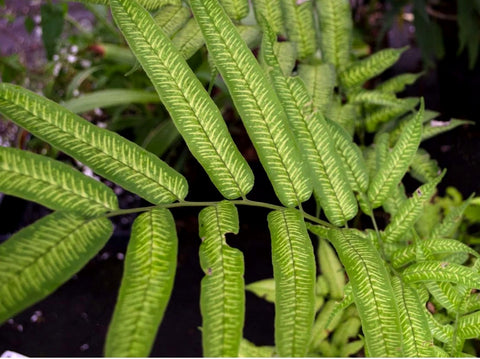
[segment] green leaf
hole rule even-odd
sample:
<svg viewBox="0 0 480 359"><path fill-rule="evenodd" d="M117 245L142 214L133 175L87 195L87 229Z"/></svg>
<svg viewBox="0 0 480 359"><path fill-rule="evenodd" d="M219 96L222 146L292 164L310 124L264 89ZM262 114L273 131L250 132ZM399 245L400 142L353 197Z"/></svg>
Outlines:
<svg viewBox="0 0 480 359"><path fill-rule="evenodd" d="M0 112L36 136L87 165L100 175L139 195L149 201L156 204L172 202L185 197L188 189L185 178L171 168L157 157L115 133L99 128L51 101L24 89L14 85L2 83L0 87Z"/></svg>
<svg viewBox="0 0 480 359"><path fill-rule="evenodd" d="M434 357L434 352L432 351L433 343L433 338L431 333L426 315L415 289L411 286L402 282L398 277L392 277L393 285L402 330L403 355L406 357Z"/></svg>
<svg viewBox="0 0 480 359"><path fill-rule="evenodd" d="M155 339L157 330L161 322L172 291L176 268L178 244L174 219L169 210L158 208L141 215L135 219L132 228L131 236L126 254L124 272L114 313L108 331L105 347L105 355L109 357L143 357L148 356Z"/></svg>
<svg viewBox="0 0 480 359"><path fill-rule="evenodd" d="M185 59L189 59L191 57L200 49L204 46L205 42L197 22L194 18L191 18L175 35L172 39L172 43L176 49L180 52Z"/></svg>
<svg viewBox="0 0 480 359"><path fill-rule="evenodd" d="M279 0L283 13L283 17L289 41L296 43L299 58L304 59L315 53L316 47L315 28L313 20L313 1L306 1L300 2L296 0Z"/></svg>
<svg viewBox="0 0 480 359"><path fill-rule="evenodd" d="M410 173L412 177L418 180L423 183L434 180L438 175L441 171L436 160L431 159L430 154L423 149L419 148L413 159L411 163Z"/></svg>
<svg viewBox="0 0 480 359"><path fill-rule="evenodd" d="M132 103L158 103L160 100L157 94L148 91L140 90L114 89L108 89L106 90L101 90L86 94L62 103L62 106L75 113L81 113L90 111L96 108L104 108Z"/></svg>
<svg viewBox="0 0 480 359"><path fill-rule="evenodd" d="M404 281L410 283L434 281L435 282L450 282L458 284L462 284L471 288L479 289L480 285L480 274L468 267L454 263L438 261L426 261L419 263L413 264L407 268L402 273L402 277Z"/></svg>
<svg viewBox="0 0 480 359"><path fill-rule="evenodd" d="M364 238L358 231L352 230L332 230L331 240L336 249L341 261L344 265L352 286L354 299L362 322L362 326L365 337L365 344L368 355L375 357L402 356L401 335L400 323L390 278L385 263L371 243Z"/></svg>
<svg viewBox="0 0 480 359"><path fill-rule="evenodd" d="M271 346L257 346L245 339L242 339L240 346L239 353L238 357L245 357L249 358L256 357L254 358L265 357L275 357L275 348Z"/></svg>
<svg viewBox="0 0 480 359"><path fill-rule="evenodd" d="M328 243L325 239L319 239L318 255L318 259L320 268L323 275L324 275L327 282L330 290L330 294L331 298L335 299L339 299L343 298L344 294L345 279L345 275L343 267L338 259L336 254L332 247Z"/></svg>
<svg viewBox="0 0 480 359"><path fill-rule="evenodd" d="M330 333L334 331L340 322L342 317L343 311L343 307L341 310L335 311L338 303L334 300L328 300L322 308L314 323L310 342L309 351L318 351L321 349L321 345Z"/></svg>
<svg viewBox="0 0 480 359"><path fill-rule="evenodd" d="M158 9L164 6L171 5L180 6L181 4L181 0L137 0L140 5L148 10L153 10ZM78 1L86 3L91 3L98 4L109 5L109 0L76 0Z"/></svg>
<svg viewBox="0 0 480 359"><path fill-rule="evenodd" d="M410 198L402 203L384 231L383 238L385 242L390 243L396 242L402 239L402 237L410 231L421 215L425 203L431 198L435 191L437 185L443 177L443 174L433 181L419 187Z"/></svg>
<svg viewBox="0 0 480 359"><path fill-rule="evenodd" d="M301 80L297 77L284 77L277 59L274 54L274 33L266 25L262 48L263 59L268 69L270 76L298 142L300 148L313 175L313 182L314 190L327 217L332 223L340 226L353 217L357 211L357 205L352 191L346 178L346 174L339 156L330 137L329 130L326 121L319 112L311 113L311 100Z"/></svg>
<svg viewBox="0 0 480 359"><path fill-rule="evenodd" d="M376 90L365 90L361 90L356 92L349 96L349 102L352 103L371 105L376 105L394 107L404 107L404 100L395 98L397 97L393 94L387 93Z"/></svg>
<svg viewBox="0 0 480 359"><path fill-rule="evenodd" d="M227 201L223 201L217 205L203 209L199 215L199 234L202 240L200 248L200 263L205 275L202 280L200 304L203 321L202 327L203 353L205 357L216 357L220 356L233 357L238 356L243 327L245 306L245 296L243 275L244 271L243 254L238 250L227 245L225 235L227 233L238 233L239 228L237 211L234 205Z"/></svg>
<svg viewBox="0 0 480 359"><path fill-rule="evenodd" d="M311 183L294 138L288 126L287 119L280 102L257 61L231 22L215 0L199 0L191 2L192 10L205 38L210 54L213 58L216 66L228 87L236 108L255 147L261 162L264 167L278 197L284 206L295 206L308 199L311 194Z"/></svg>
<svg viewBox="0 0 480 359"><path fill-rule="evenodd" d="M448 121L443 121L431 120L428 124L424 124L422 136L422 141L429 139L440 134L451 130L457 127L464 125L474 125L476 122L471 121L455 119L451 119Z"/></svg>
<svg viewBox="0 0 480 359"><path fill-rule="evenodd" d="M395 76L377 86L376 89L378 91L393 93L403 92L407 86L412 84L416 82L418 78L424 75L423 71L421 73L415 74L411 73L407 73Z"/></svg>
<svg viewBox="0 0 480 359"><path fill-rule="evenodd" d="M190 68L149 14L134 1L125 1L111 0L113 16L127 40L132 50L147 73L181 135L192 153L204 168L214 184L225 197L231 199L245 196L253 186L253 173L233 142L220 112Z"/></svg>
<svg viewBox="0 0 480 359"><path fill-rule="evenodd" d="M349 89L360 86L368 80L380 74L397 62L401 55L407 48L401 48L399 49L385 49L375 53L364 59L354 62L342 72L339 73L340 83L347 89Z"/></svg>
<svg viewBox="0 0 480 359"><path fill-rule="evenodd" d="M248 15L249 9L249 4L248 0L219 0L220 3L229 17L236 20L240 20Z"/></svg>
<svg viewBox="0 0 480 359"><path fill-rule="evenodd" d="M314 108L318 109L321 112L326 115L333 100L334 88L336 85L336 74L335 69L331 63L322 63L313 65L305 64L299 64L298 69L298 75L303 81L313 101Z"/></svg>
<svg viewBox="0 0 480 359"><path fill-rule="evenodd" d="M460 307L462 304L462 299L458 292L457 288L454 284L447 282L430 282L425 284L426 287L438 303L449 312L455 313L459 312Z"/></svg>
<svg viewBox="0 0 480 359"><path fill-rule="evenodd" d="M102 248L109 238L113 230L111 222L104 218L86 220L68 213L55 212L24 228L10 237L7 241L0 245L0 324L26 308L49 295L78 271Z"/></svg>
<svg viewBox="0 0 480 359"><path fill-rule="evenodd" d="M480 311L479 311L463 316L459 318L457 325L457 332L460 337L466 339L478 339L480 336Z"/></svg>
<svg viewBox="0 0 480 359"><path fill-rule="evenodd" d="M398 106L375 107L375 109L369 112L365 118L365 127L368 132L373 132L377 130L379 124L386 123L406 114L409 111L413 110L417 106L419 102L419 98L406 98L404 99L397 99ZM392 130L391 137L391 143L392 145L395 141L392 140L392 136L398 135L394 138L397 139L401 131L394 134Z"/></svg>
<svg viewBox="0 0 480 359"><path fill-rule="evenodd" d="M40 9L41 20L42 38L48 60L52 60L57 48L57 45L63 31L64 17L67 11L68 5L64 3L62 4L55 4L48 2L50 3L43 4Z"/></svg>
<svg viewBox="0 0 480 359"><path fill-rule="evenodd" d="M463 214L472 201L474 194L472 194L467 200L463 201L461 205L451 209L441 222L436 224L433 228L430 234L430 237L448 237L454 234L455 231L462 220Z"/></svg>
<svg viewBox="0 0 480 359"><path fill-rule="evenodd" d="M315 302L315 259L312 246L302 215L294 209L272 211L268 216L268 220L272 241L272 258L276 290L275 307L275 341L279 357L304 357L307 351L315 314L314 308Z"/></svg>
<svg viewBox="0 0 480 359"><path fill-rule="evenodd" d="M85 216L92 216L112 210L118 209L117 199L112 190L102 183L84 175L67 165L44 156L12 148L0 147L0 192L19 197L39 203L51 209L68 211Z"/></svg>
<svg viewBox="0 0 480 359"><path fill-rule="evenodd" d="M275 34L282 34L285 32L283 19L282 14L281 2L277 0L253 0L252 3L256 18L258 23L263 25L264 20L271 26Z"/></svg>
<svg viewBox="0 0 480 359"><path fill-rule="evenodd" d="M370 183L368 191L368 196L373 208L379 207L387 198L394 188L400 182L407 170L419 146L421 135L421 125L420 120L423 115L423 104L416 117L407 125L391 152L389 152L384 164L377 171Z"/></svg>
<svg viewBox="0 0 480 359"><path fill-rule="evenodd" d="M274 303L275 301L275 280L272 278L266 279L254 282L246 285L245 289L253 293L259 297L269 302Z"/></svg>
<svg viewBox="0 0 480 359"><path fill-rule="evenodd" d="M351 43L352 43L351 35L353 26L350 9L350 5L348 0L317 0L316 5L320 30L320 46L324 60L334 65L336 69L341 70L345 69L350 62Z"/></svg>
<svg viewBox="0 0 480 359"><path fill-rule="evenodd" d="M181 29L186 23L189 19L191 15L189 10L187 7L180 5L168 5L163 7L156 13L154 17L155 21L162 29L166 35L166 36L171 37Z"/></svg>

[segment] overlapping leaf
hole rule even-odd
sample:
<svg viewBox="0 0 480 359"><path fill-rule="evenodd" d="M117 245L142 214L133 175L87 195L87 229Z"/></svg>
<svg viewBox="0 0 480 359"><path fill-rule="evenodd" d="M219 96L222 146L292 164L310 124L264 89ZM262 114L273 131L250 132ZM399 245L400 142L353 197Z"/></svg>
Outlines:
<svg viewBox="0 0 480 359"><path fill-rule="evenodd" d="M171 37L184 26L189 19L191 15L189 10L187 7L180 5L169 5L163 7L155 14L154 18L156 22L162 29L167 36Z"/></svg>
<svg viewBox="0 0 480 359"><path fill-rule="evenodd" d="M243 18L248 15L249 9L249 4L248 0L219 0L220 3L229 17L236 20L239 20Z"/></svg>
<svg viewBox="0 0 480 359"><path fill-rule="evenodd" d="M216 357L220 356L233 357L238 356L243 327L245 306L245 298L243 274L244 270L243 255L239 250L228 246L225 237L226 233L238 233L239 228L237 211L234 205L229 202L225 201L215 206L205 208L200 212L199 219L200 230L199 234L202 239L202 243L200 247L200 264L206 276L202 279L200 304L203 320L202 328L203 348L203 354L207 357Z"/></svg>
<svg viewBox="0 0 480 359"><path fill-rule="evenodd" d="M286 116L272 86L268 81L255 58L241 38L230 20L214 0L197 0L191 2L192 10L205 38L210 54L213 58L216 66L223 77L243 122L277 195L282 203L287 206L295 206L309 198L311 194L311 183L292 133L289 128Z"/></svg>
<svg viewBox="0 0 480 359"><path fill-rule="evenodd" d="M111 357L143 357L148 356L154 341L158 327L161 322L172 291L176 268L177 246L177 238L174 219L169 210L158 208L145 213L136 218L133 224L129 243L126 254L124 272L115 310L110 325L105 346L105 355Z"/></svg>
<svg viewBox="0 0 480 359"><path fill-rule="evenodd" d="M0 85L0 112L25 129L64 152L70 155L91 168L97 173L146 199L154 204L171 202L185 197L188 189L185 178L171 168L157 157L115 133L99 128L51 101L24 89L14 85L4 83Z"/></svg>
<svg viewBox="0 0 480 359"><path fill-rule="evenodd" d="M385 92L396 93L401 92L407 87L405 86L411 85L416 82L419 77L423 75L423 73L414 74L412 73L405 73L391 78L380 84L376 88L376 90Z"/></svg>
<svg viewBox="0 0 480 359"><path fill-rule="evenodd" d="M438 261L426 261L414 264L405 269L402 273L402 277L404 281L409 283L435 281L438 282L450 282L464 285L470 288L478 289L480 286L480 274L468 267L454 263Z"/></svg>
<svg viewBox="0 0 480 359"><path fill-rule="evenodd" d="M277 34L281 34L285 32L283 19L282 14L281 2L277 0L253 0L252 3L256 18L258 23L262 25L265 20L272 27L273 31Z"/></svg>
<svg viewBox="0 0 480 359"><path fill-rule="evenodd" d="M253 175L245 160L239 152L229 134L220 112L190 68L149 14L133 1L124 1L112 0L112 10L114 17L136 56L150 78L159 95L192 153L202 165L219 191L227 198L236 198L247 195L253 185Z"/></svg>
<svg viewBox="0 0 480 359"><path fill-rule="evenodd" d="M268 216L268 220L272 243L272 259L273 263L276 293L275 304L275 341L279 356L296 357L304 357L307 351L315 313L314 309L315 299L315 259L312 247L303 218L299 212L293 209L272 211Z"/></svg>
<svg viewBox="0 0 480 359"><path fill-rule="evenodd" d="M304 64L300 64L298 67L298 75L303 81L313 101L314 107L324 114L326 114L330 107L333 100L334 88L336 84L336 74L335 69L331 63L323 63L314 65Z"/></svg>
<svg viewBox="0 0 480 359"><path fill-rule="evenodd" d="M0 192L37 202L51 209L68 211L86 216L92 216L100 213L118 209L117 199L112 190L102 183L84 175L65 164L47 157L12 148L0 147Z"/></svg>
<svg viewBox="0 0 480 359"><path fill-rule="evenodd" d="M101 249L109 238L113 230L111 222L105 218L90 220L86 220L71 214L55 212L14 234L7 241L0 245L0 324L19 312L50 294L77 272Z"/></svg>
<svg viewBox="0 0 480 359"><path fill-rule="evenodd" d="M139 4L143 6L145 8L149 10L155 10L167 5L173 5L180 6L181 4L181 0L139 0ZM105 5L109 5L109 0L75 0L77 1L89 3L101 4Z"/></svg>

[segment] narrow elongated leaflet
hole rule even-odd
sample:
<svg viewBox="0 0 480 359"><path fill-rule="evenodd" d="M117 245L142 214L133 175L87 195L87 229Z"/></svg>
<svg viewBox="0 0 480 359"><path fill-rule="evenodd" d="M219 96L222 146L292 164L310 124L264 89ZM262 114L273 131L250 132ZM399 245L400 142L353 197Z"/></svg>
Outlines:
<svg viewBox="0 0 480 359"><path fill-rule="evenodd" d="M53 146L66 153L93 169L97 173L146 199L154 204L168 203L185 197L188 190L188 186L185 178L158 158L134 143L129 141L115 133L99 128L51 101L25 89L11 84L0 83L0 112L17 124Z"/></svg>
<svg viewBox="0 0 480 359"><path fill-rule="evenodd" d="M357 211L356 201L348 182L346 173L340 157L336 151L332 141L330 132L325 120L320 112L311 113L311 99L300 78L296 77L285 77L282 72L278 61L274 53L275 35L269 27L265 26L262 47L262 58L268 68L268 72L283 106L308 166L313 174L313 186L322 207L328 219L333 223L340 226L353 217Z"/></svg>
<svg viewBox="0 0 480 359"><path fill-rule="evenodd" d="M312 245L303 218L299 212L293 209L272 211L268 216L269 229L271 234L272 244L272 257L274 272L276 296L275 301L275 341L279 357L302 357L306 355L311 334L315 313L314 309L315 301L315 260Z"/></svg>
<svg viewBox="0 0 480 359"><path fill-rule="evenodd" d="M402 356L401 329L390 276L387 270L385 263L370 241L366 240L361 233L355 230L332 230L330 238L348 275L353 291L354 300L362 322L362 326L365 337L365 345L368 355L375 357Z"/></svg>
<svg viewBox="0 0 480 359"><path fill-rule="evenodd" d="M98 181L86 176L65 164L47 157L12 148L0 147L0 192L34 201L54 210L62 210L86 216L92 216L112 210L118 209L117 199L114 193L110 188Z"/></svg>
<svg viewBox="0 0 480 359"><path fill-rule="evenodd" d="M321 36L320 39L320 47L325 61L334 65L336 69L344 70L350 62L351 43L352 41L351 37L353 25L350 10L350 5L348 0L316 0L316 5Z"/></svg>
<svg viewBox="0 0 480 359"><path fill-rule="evenodd" d="M87 220L74 215L60 212L55 212L22 229L0 245L0 324L26 308L50 294L77 272L103 247L113 231L113 227L110 221L104 218L91 220Z"/></svg>
<svg viewBox="0 0 480 359"><path fill-rule="evenodd" d="M287 207L295 206L308 199L311 194L311 188L310 177L303 163L292 132L289 128L286 116L279 100L257 61L238 33L230 20L216 0L191 0L190 4L195 17L202 31L210 54L213 58L216 66L228 87L236 108L256 149L261 162L264 167L277 195L282 203Z"/></svg>
<svg viewBox="0 0 480 359"><path fill-rule="evenodd" d="M319 244L317 254L320 268L328 284L330 290L330 294L331 298L335 299L339 299L343 298L344 294L345 280L345 275L343 267L337 257L335 252L328 242L324 239L319 238Z"/></svg>
<svg viewBox="0 0 480 359"><path fill-rule="evenodd" d="M416 82L417 79L425 73L421 72L416 74L412 73L407 73L395 76L380 84L376 88L376 90L385 92L396 93L401 92L409 85L411 85Z"/></svg>
<svg viewBox="0 0 480 359"><path fill-rule="evenodd" d="M478 339L480 336L480 311L478 311L473 313L463 316L458 320L458 334L461 338L468 339Z"/></svg>
<svg viewBox="0 0 480 359"><path fill-rule="evenodd" d="M200 263L205 275L202 280L200 304L202 316L202 331L203 353L205 357L237 357L242 337L244 319L245 301L244 282L243 278L244 270L243 254L237 249L230 247L226 242L225 233L238 233L239 228L237 211L234 205L227 201L223 201L217 205L203 209L199 215L200 235L202 242L200 249Z"/></svg>
<svg viewBox="0 0 480 359"><path fill-rule="evenodd" d="M108 331L105 347L105 355L109 357L144 357L149 355L153 343L171 294L175 275L177 259L177 238L174 219L169 210L158 208L145 213L136 218L133 224L129 243L126 254L124 272L115 310Z"/></svg>
<svg viewBox="0 0 480 359"><path fill-rule="evenodd" d="M305 64L299 64L298 69L298 75L303 81L313 101L314 107L326 115L332 104L335 84L336 86L336 74L334 66L329 63L322 63L313 65Z"/></svg>
<svg viewBox="0 0 480 359"><path fill-rule="evenodd" d="M162 29L167 36L171 37L185 25L191 15L189 9L184 6L169 5L163 7L156 13L154 17L155 21Z"/></svg>
<svg viewBox="0 0 480 359"><path fill-rule="evenodd" d="M438 261L423 261L425 262L415 263L408 267L402 272L402 276L405 282L413 283L420 282L436 281L437 282L448 282L465 285L473 289L480 289L480 274L468 267L454 263Z"/></svg>
<svg viewBox="0 0 480 359"><path fill-rule="evenodd" d="M259 24L263 24L264 19L271 26L275 34L285 34L284 23L282 16L281 2L277 0L252 0L251 2L254 10L256 19Z"/></svg>
<svg viewBox="0 0 480 359"><path fill-rule="evenodd" d="M442 221L442 222L437 224L432 230L429 236L433 238L438 237L447 237L452 235L458 226L461 221L464 212L469 205L474 196L473 194L459 206L452 209L451 208L449 212Z"/></svg>
<svg viewBox="0 0 480 359"><path fill-rule="evenodd" d="M249 9L249 4L248 0L219 0L219 1L225 10L229 17L235 20L240 20L248 15Z"/></svg>
<svg viewBox="0 0 480 359"><path fill-rule="evenodd" d="M139 4L145 8L149 10L153 10L161 8L161 7L169 5L173 5L180 6L182 1L180 0L139 0ZM109 0L80 0L81 2L92 3L98 4L109 5Z"/></svg>
<svg viewBox="0 0 480 359"><path fill-rule="evenodd" d="M117 0L112 0L111 5L114 18L124 35L131 48L152 82L176 126L192 153L204 168L214 184L225 197L230 199L245 196L253 186L253 174L246 162L239 152L229 134L220 112L184 59L173 46L170 40L156 24L148 12L139 6L135 1Z"/></svg>
<svg viewBox="0 0 480 359"><path fill-rule="evenodd" d="M397 277L392 277L393 287L396 299L402 333L402 340L403 354L407 357L432 357L436 354L432 351L433 343L433 338L429 326L427 317L416 291L412 286L404 283Z"/></svg>
<svg viewBox="0 0 480 359"><path fill-rule="evenodd" d="M288 40L297 44L298 58L303 59L313 54L316 49L316 40L315 35L316 33L313 18L313 1L308 0L300 2L296 0L279 0L282 9L284 22L287 32Z"/></svg>
<svg viewBox="0 0 480 359"><path fill-rule="evenodd" d="M423 115L423 101L421 108L416 117L411 120L405 128L394 147L388 154L383 165L378 170L371 181L368 190L368 196L373 208L379 207L386 200L390 193L401 180L406 172L413 158L417 151L421 137L421 119Z"/></svg>

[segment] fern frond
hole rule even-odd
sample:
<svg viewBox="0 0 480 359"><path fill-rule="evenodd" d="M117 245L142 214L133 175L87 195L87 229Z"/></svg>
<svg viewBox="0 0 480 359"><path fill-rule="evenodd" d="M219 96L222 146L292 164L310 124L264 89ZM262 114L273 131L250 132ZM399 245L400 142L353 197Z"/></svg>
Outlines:
<svg viewBox="0 0 480 359"><path fill-rule="evenodd" d="M373 132L377 129L380 124L389 122L399 117L412 110L417 106L419 102L419 98L406 98L404 99L398 99L397 102L400 105L391 107L390 106L378 108L367 114L364 120L365 122L365 127L368 132ZM395 134L391 134L391 138L393 138ZM401 132L399 131L395 140ZM395 142L392 139L391 142Z"/></svg>
<svg viewBox="0 0 480 359"><path fill-rule="evenodd" d="M350 62L351 41L352 42L351 36L353 27L350 9L350 5L348 0L316 0L316 5L321 36L320 37L320 48L322 52L322 56L326 62L334 65L336 69L343 71Z"/></svg>
<svg viewBox="0 0 480 359"><path fill-rule="evenodd" d="M290 76L296 64L297 58L296 44L288 41L282 42L275 42L273 46L274 46L274 52L277 58L280 68L285 76Z"/></svg>
<svg viewBox="0 0 480 359"><path fill-rule="evenodd" d="M273 278L269 278L251 283L245 286L245 289L253 293L260 298L264 299L269 302L274 303L275 301L275 281Z"/></svg>
<svg viewBox="0 0 480 359"><path fill-rule="evenodd" d="M370 241L366 240L357 230L336 230L332 232L331 239L345 268L351 283L356 306L362 322L362 326L365 337L365 345L368 355L377 357L402 356L401 333L400 324L389 273L383 260Z"/></svg>
<svg viewBox="0 0 480 359"><path fill-rule="evenodd" d="M430 282L425 284L425 286L435 299L441 306L451 313L455 313L459 312L460 307L462 304L462 299L458 292L456 288L452 283L446 282Z"/></svg>
<svg viewBox="0 0 480 359"><path fill-rule="evenodd" d="M428 123L424 125L423 130L422 137L422 141L429 139L440 134L451 130L457 127L464 125L474 125L476 122L471 121L455 119L451 119L448 121L440 121L432 120Z"/></svg>
<svg viewBox="0 0 480 359"><path fill-rule="evenodd" d="M416 82L418 78L425 74L423 72L417 74L409 73L398 75L387 80L376 87L376 90L389 93L398 93L404 91L407 86L412 84Z"/></svg>
<svg viewBox="0 0 480 359"><path fill-rule="evenodd" d="M187 60L191 57L200 49L204 46L205 42L200 30L200 28L198 24L194 18L191 18L173 37L171 40L174 46L183 57Z"/></svg>
<svg viewBox="0 0 480 359"><path fill-rule="evenodd" d="M414 264L405 269L402 273L402 277L404 281L410 283L434 281L437 282L450 282L463 285L477 289L480 287L480 274L468 267L454 263L438 261L426 261L424 262Z"/></svg>
<svg viewBox="0 0 480 359"><path fill-rule="evenodd" d="M421 125L420 120L423 115L423 104L416 117L408 124L392 150L388 155L384 163L375 174L370 183L368 191L368 196L373 208L379 207L386 199L395 186L396 187L406 172L419 146L421 135Z"/></svg>
<svg viewBox="0 0 480 359"><path fill-rule="evenodd" d="M231 96L268 176L281 203L287 206L295 206L309 198L311 194L311 182L292 133L289 129L286 116L272 86L268 81L260 66L236 30L234 26L215 0L195 0L190 3L195 16L205 38L209 52L229 89Z"/></svg>
<svg viewBox="0 0 480 359"><path fill-rule="evenodd" d="M430 237L448 237L454 234L455 231L462 219L463 214L466 209L469 205L475 194L473 194L459 206L452 209L451 208L449 212L440 223L437 223L435 227L433 227Z"/></svg>
<svg viewBox="0 0 480 359"><path fill-rule="evenodd" d="M318 257L319 265L321 269L322 274L324 275L329 287L330 296L334 299L340 299L344 297L345 275L343 267L339 261L335 252L325 239L319 239L319 244L317 253Z"/></svg>
<svg viewBox="0 0 480 359"><path fill-rule="evenodd" d="M296 0L279 0L282 9L284 22L287 32L288 40L297 44L298 55L300 59L304 59L313 54L316 49L315 27L313 21L313 2L309 0L300 2Z"/></svg>
<svg viewBox="0 0 480 359"><path fill-rule="evenodd" d="M386 93L376 90L363 90L363 89L352 94L348 98L349 102L352 103L370 105L375 105L393 107L404 107L404 100L398 99L394 94Z"/></svg>
<svg viewBox="0 0 480 359"><path fill-rule="evenodd" d="M441 171L436 160L431 159L430 154L423 149L419 148L413 159L411 163L410 173L412 177L418 180L423 183L430 181L436 178Z"/></svg>
<svg viewBox="0 0 480 359"><path fill-rule="evenodd" d="M397 300L400 323L402 330L403 355L407 357L431 357L435 355L432 350L433 344L433 338L431 333L426 315L415 289L404 283L397 277L393 277L392 281L395 297Z"/></svg>
<svg viewBox="0 0 480 359"><path fill-rule="evenodd" d="M251 357L259 358L264 357L269 358L277 356L275 352L275 347L271 346L257 346L245 339L242 339L240 346L239 353L238 357L253 358Z"/></svg>
<svg viewBox="0 0 480 359"><path fill-rule="evenodd" d="M0 192L19 197L39 203L51 209L68 211L85 216L92 216L112 210L118 209L117 198L112 190L100 182L86 176L63 163L44 156L12 148L0 147Z"/></svg>
<svg viewBox="0 0 480 359"><path fill-rule="evenodd" d="M334 300L328 300L322 308L315 321L313 326L309 349L310 352L317 352L321 350L321 345L331 332L335 330L341 321L343 312L343 308L339 310L335 311L337 307L338 303Z"/></svg>
<svg viewBox="0 0 480 359"><path fill-rule="evenodd" d="M86 220L74 215L60 212L55 212L22 229L0 245L0 324L9 318L50 294L77 272L102 248L109 238L113 230L111 222L104 218Z"/></svg>
<svg viewBox="0 0 480 359"><path fill-rule="evenodd" d="M180 6L181 4L181 0L139 0L140 5L148 10L153 10L158 9L164 6L171 5ZM87 3L99 4L104 5L109 5L109 0L74 0L77 1Z"/></svg>
<svg viewBox="0 0 480 359"><path fill-rule="evenodd" d="M454 331L453 327L449 324L442 325L436 320L430 312L429 313L426 308L424 310L426 314L430 329L435 339L443 343L448 343L452 341Z"/></svg>
<svg viewBox="0 0 480 359"><path fill-rule="evenodd" d="M188 190L186 179L157 157L135 144L112 132L99 128L51 101L24 89L14 85L3 83L0 86L0 112L22 127L53 146L75 158L92 169L100 175L116 183L155 204L172 202L185 197Z"/></svg>
<svg viewBox="0 0 480 359"><path fill-rule="evenodd" d="M443 174L433 181L419 187L409 199L401 204L395 214L391 219L389 225L385 228L383 236L384 241L388 243L396 242L402 239L402 236L409 232L422 213L424 204L431 198L435 191L437 185L443 177Z"/></svg>
<svg viewBox="0 0 480 359"><path fill-rule="evenodd" d="M149 355L153 343L171 294L175 275L177 251L178 244L174 220L169 210L158 208L145 213L136 218L133 224L129 243L126 254L124 272L117 301L106 339L105 350L105 355L109 357L144 357Z"/></svg>
<svg viewBox="0 0 480 359"><path fill-rule="evenodd" d="M276 0L251 0L257 22L263 26L265 20L272 28L276 35L285 33L284 23L282 16L282 10L280 1Z"/></svg>
<svg viewBox="0 0 480 359"><path fill-rule="evenodd" d="M315 300L315 259L311 242L305 224L300 213L293 209L272 211L268 216L269 229L271 234L272 244L272 258L276 290L275 307L275 341L279 356L296 357L304 357L307 351L315 314L314 308Z"/></svg>
<svg viewBox="0 0 480 359"><path fill-rule="evenodd" d="M244 270L243 254L237 249L231 247L226 243L225 234L230 233L237 234L239 229L237 210L234 205L227 201L223 201L217 205L203 209L199 215L199 234L202 239L202 243L200 247L200 263L205 275L202 280L200 304L203 321L202 330L203 354L207 357L216 357L220 356L233 357L238 356L244 320L245 297L243 276Z"/></svg>
<svg viewBox="0 0 480 359"><path fill-rule="evenodd" d="M350 138L353 138L357 121L360 119L358 106L356 105L347 103L343 105L338 102L339 101L334 101L331 105L327 115L329 119L341 125L350 136Z"/></svg>
<svg viewBox="0 0 480 359"><path fill-rule="evenodd" d="M166 36L171 37L184 26L189 19L191 15L189 9L184 6L167 5L162 8L155 14L154 19L158 26L160 26L166 35Z"/></svg>
<svg viewBox="0 0 480 359"><path fill-rule="evenodd" d="M407 48L401 48L399 49L385 49L375 53L364 59L354 62L343 71L339 73L339 78L343 88L350 89L361 86L366 81L380 74L397 62L401 55Z"/></svg>
<svg viewBox="0 0 480 359"><path fill-rule="evenodd" d="M229 17L235 20L240 20L247 16L249 11L249 4L248 0L219 0L220 3Z"/></svg>
<svg viewBox="0 0 480 359"><path fill-rule="evenodd" d="M336 85L336 74L335 69L332 64L326 63L312 65L306 64L299 64L298 69L298 75L303 81L313 102L313 106L323 114L326 115L333 100L334 88Z"/></svg>
<svg viewBox="0 0 480 359"><path fill-rule="evenodd" d="M192 153L204 168L214 184L225 197L231 199L245 196L253 186L253 174L231 138L220 112L200 82L160 28L156 26L151 16L134 1L112 0L111 5L114 18L127 40L132 50L147 73L181 135Z"/></svg>

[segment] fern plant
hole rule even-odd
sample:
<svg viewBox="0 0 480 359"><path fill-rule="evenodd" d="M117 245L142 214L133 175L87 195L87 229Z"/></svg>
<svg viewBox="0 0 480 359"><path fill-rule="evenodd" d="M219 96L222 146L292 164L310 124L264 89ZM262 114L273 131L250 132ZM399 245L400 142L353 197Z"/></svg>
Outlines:
<svg viewBox="0 0 480 359"><path fill-rule="evenodd" d="M189 9L179 1L110 0L112 14L141 67L145 70L183 139L225 200L217 202L187 202L188 184L184 176L151 153L115 133L94 126L62 106L18 86L0 83L0 113L31 133L91 168L94 172L153 203L149 207L120 209L112 189L55 160L11 148L0 148L0 191L40 203L54 212L18 232L0 246L0 323L53 292L100 250L112 233L111 216L142 212L133 224L121 287L105 345L106 356L148 356L165 311L175 278L177 239L172 209L187 206L205 207L199 212L200 262L205 275L201 284L201 301L203 350L206 356L304 356L308 355L349 356L364 348L368 356L458 356L480 335L480 298L471 290L480 289L479 253L450 236L464 210L463 204L425 231L418 221L444 173L420 146L421 141L465 122L458 120L440 124L418 99L398 99L395 94L416 80L418 74L401 75L370 91L363 85L397 61L403 50L387 49L363 59L353 59L350 50L352 24L347 0L295 1L252 0L257 26L246 29L241 20L249 13L247 0L190 0ZM218 108L185 60L206 43L212 74L220 74L281 204L263 203L247 198L254 184L254 174L233 141ZM270 210L267 218L271 237L274 278L245 286L243 253L227 244L226 233L239 233L237 206L258 206ZM257 347L242 337L246 288L275 302L275 347ZM423 184L408 197L401 181L408 172ZM317 253L321 274L317 275L314 250L308 231L320 238ZM314 216L301 207L313 194L318 210ZM381 229L375 221L381 207L391 218ZM161 22L157 22L145 8L159 10ZM258 59L249 48L261 40ZM427 302L437 305L435 314L426 309ZM365 225L363 217L371 217L371 225ZM185 29L183 40L174 40ZM277 42L278 34L288 41Z"/></svg>

